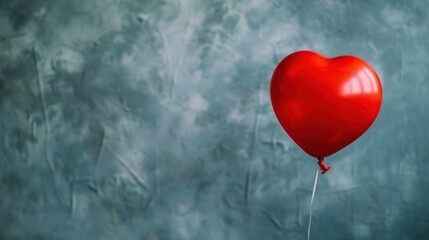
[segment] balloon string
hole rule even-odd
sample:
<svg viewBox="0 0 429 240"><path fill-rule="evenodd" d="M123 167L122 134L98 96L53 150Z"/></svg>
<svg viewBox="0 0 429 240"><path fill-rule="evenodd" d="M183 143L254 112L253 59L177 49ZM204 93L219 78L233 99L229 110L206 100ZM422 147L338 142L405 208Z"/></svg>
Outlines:
<svg viewBox="0 0 429 240"><path fill-rule="evenodd" d="M318 175L319 171L317 170L316 169L316 174L313 188L312 193L310 205L310 213L309 217L308 232L308 240L310 240L311 225L312 221L312 208L315 195L318 179Z"/></svg>

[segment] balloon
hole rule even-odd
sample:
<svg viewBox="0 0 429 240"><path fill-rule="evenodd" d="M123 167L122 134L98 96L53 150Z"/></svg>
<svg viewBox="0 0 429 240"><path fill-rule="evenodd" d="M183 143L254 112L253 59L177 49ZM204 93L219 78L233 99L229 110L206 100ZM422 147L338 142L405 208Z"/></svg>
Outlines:
<svg viewBox="0 0 429 240"><path fill-rule="evenodd" d="M341 56L333 58L327 58L317 53L309 51L300 51L289 55L280 62L273 73L270 88L271 100L275 114L283 128L296 144L308 154L318 159L323 174L331 168L325 165L324 158L333 154L350 144L358 138L372 125L380 110L382 98L382 86L376 73L370 65L358 57L352 56Z"/></svg>

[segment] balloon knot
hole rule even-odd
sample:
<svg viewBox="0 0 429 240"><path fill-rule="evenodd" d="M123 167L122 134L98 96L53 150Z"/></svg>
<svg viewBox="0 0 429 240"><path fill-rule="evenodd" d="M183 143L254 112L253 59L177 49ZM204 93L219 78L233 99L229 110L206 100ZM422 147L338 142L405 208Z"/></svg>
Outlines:
<svg viewBox="0 0 429 240"><path fill-rule="evenodd" d="M328 172L331 168L332 167L327 166L324 162L324 158L322 157L320 158L316 158L318 159L318 163L322 174L324 174Z"/></svg>

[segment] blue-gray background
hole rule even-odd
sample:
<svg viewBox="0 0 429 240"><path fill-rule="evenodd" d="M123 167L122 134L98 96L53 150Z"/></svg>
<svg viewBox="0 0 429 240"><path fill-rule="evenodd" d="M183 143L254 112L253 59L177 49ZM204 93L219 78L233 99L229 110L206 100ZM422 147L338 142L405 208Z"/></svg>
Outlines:
<svg viewBox="0 0 429 240"><path fill-rule="evenodd" d="M90 0L52 1L1 0L0 8L0 239L137 239L141 240L188 239L256 240L265 239L306 239L311 191L317 165L315 160L303 153L282 130L271 109L268 90L272 71L283 57L296 50L311 49L327 56L354 54L368 61L380 75L384 89L383 105L377 120L366 134L350 146L327 160L333 168L329 174L320 176L313 211L312 239L425 239L429 233L429 127L428 41L429 29L429 1L280 1L253 0L249 1L174 1Z"/></svg>

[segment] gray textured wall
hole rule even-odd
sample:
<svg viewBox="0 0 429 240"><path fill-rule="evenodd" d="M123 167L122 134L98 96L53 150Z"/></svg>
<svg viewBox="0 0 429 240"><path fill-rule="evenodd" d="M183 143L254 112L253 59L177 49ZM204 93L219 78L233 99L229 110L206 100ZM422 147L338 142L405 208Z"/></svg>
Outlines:
<svg viewBox="0 0 429 240"><path fill-rule="evenodd" d="M424 239L429 233L429 162L429 77L428 73L429 1L354 1L350 0L302 1L261 0L241 1L171 1L91 0L49 1L1 0L0 8L0 239L127 239L154 240L177 239L217 240L306 239L312 185L317 165L315 160L304 154L281 129L271 109L268 90L271 74L280 59L295 50L310 49L328 56L351 54L361 57L370 63L380 75L384 89L384 100L380 115L370 130L352 145L327 160L333 168L330 173L320 177L313 212L312 239Z"/></svg>

